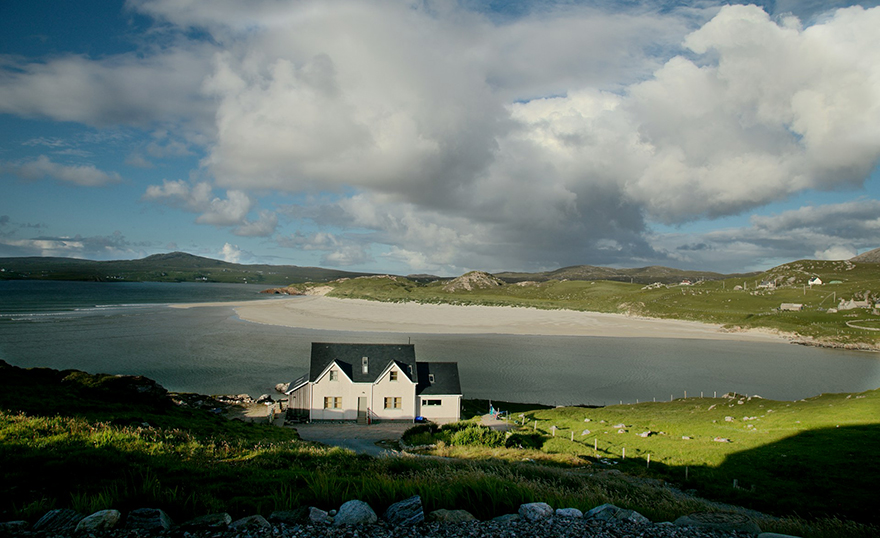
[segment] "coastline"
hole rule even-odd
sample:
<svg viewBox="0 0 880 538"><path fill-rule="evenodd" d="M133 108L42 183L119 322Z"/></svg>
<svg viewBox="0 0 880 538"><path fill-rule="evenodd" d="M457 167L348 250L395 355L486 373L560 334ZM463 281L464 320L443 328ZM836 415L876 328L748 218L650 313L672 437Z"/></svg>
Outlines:
<svg viewBox="0 0 880 538"><path fill-rule="evenodd" d="M197 303L171 305L175 308L190 308L204 306L231 306L239 318L245 321L262 324L320 330L425 334L494 334L560 336L602 336L624 338L666 338L746 341L772 343L786 343L790 339L781 334L756 330L734 331L723 330L720 325L689 321L636 317L619 314L513 307L379 302L360 299L342 299L316 295L289 298L231 303Z"/></svg>

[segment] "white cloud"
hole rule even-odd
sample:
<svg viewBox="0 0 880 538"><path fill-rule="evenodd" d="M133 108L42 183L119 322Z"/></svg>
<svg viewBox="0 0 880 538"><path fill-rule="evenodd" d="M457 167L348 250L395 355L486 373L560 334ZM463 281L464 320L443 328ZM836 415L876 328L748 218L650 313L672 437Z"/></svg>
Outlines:
<svg viewBox="0 0 880 538"><path fill-rule="evenodd" d="M226 262L233 263L239 263L242 255L242 251L237 245L233 245L227 242L220 251L219 253Z"/></svg>
<svg viewBox="0 0 880 538"><path fill-rule="evenodd" d="M267 236L272 234L277 226L277 215L267 210L260 211L258 221L248 221L247 216L256 204L249 195L239 190L228 190L225 198L214 197L212 186L206 182L198 182L194 186L183 180L170 181L163 179L163 185L150 185L142 198L147 201L152 201L193 212L201 213L196 219L197 223L218 226L235 226L233 233L243 236Z"/></svg>
<svg viewBox="0 0 880 538"><path fill-rule="evenodd" d="M85 187L103 186L121 182L122 178L115 172L105 172L90 164L86 165L64 165L54 162L45 155L41 155L34 160L28 161L22 163L0 162L0 173L5 172L11 173L21 178L29 180L39 180L47 177L63 182Z"/></svg>
<svg viewBox="0 0 880 538"><path fill-rule="evenodd" d="M143 251L138 248L145 245L130 243L119 230L108 236L44 236L28 239L15 239L0 237L0 256L18 257L22 256L61 257L70 257L107 260L111 259L130 258L143 255Z"/></svg>
<svg viewBox="0 0 880 538"><path fill-rule="evenodd" d="M244 220L242 224L234 229L233 233L238 236L265 237L271 236L277 228L278 224L278 216L273 212L265 210L260 210L258 220L254 221Z"/></svg>

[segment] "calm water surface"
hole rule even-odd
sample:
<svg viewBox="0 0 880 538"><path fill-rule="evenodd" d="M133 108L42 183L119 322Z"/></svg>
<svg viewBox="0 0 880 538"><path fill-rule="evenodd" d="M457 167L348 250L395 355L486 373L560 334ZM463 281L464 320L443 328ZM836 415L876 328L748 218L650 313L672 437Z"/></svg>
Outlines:
<svg viewBox="0 0 880 538"><path fill-rule="evenodd" d="M880 387L880 355L768 343L674 339L488 335L442 335L341 332L274 327L240 321L230 306L177 309L167 306L176 302L271 300L259 295L260 286L205 284L21 282L0 282L0 358L14 365L80 369L91 372L147 375L171 390L212 394L241 393L256 395L271 392L276 383L289 381L307 371L310 346L312 341L414 343L419 360L458 361L465 397L554 404L608 404L670 398L733 391L776 399L794 400L827 392L856 392Z"/></svg>

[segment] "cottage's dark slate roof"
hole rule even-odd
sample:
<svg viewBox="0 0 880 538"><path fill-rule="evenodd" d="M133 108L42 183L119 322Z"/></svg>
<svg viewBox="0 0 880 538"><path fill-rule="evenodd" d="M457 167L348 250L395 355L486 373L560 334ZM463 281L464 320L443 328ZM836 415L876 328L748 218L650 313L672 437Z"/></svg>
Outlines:
<svg viewBox="0 0 880 538"><path fill-rule="evenodd" d="M417 362L418 379L417 394L426 396L433 395L462 395L457 363L453 362ZM430 381L433 375L433 382Z"/></svg>
<svg viewBox="0 0 880 538"><path fill-rule="evenodd" d="M330 343L312 343L309 380L314 383L320 374L335 360L343 371L354 383L374 383L391 362L396 362L406 376L413 372L414 382L418 382L418 371L416 367L414 344L352 344ZM369 361L368 374L362 374L362 357L367 357Z"/></svg>

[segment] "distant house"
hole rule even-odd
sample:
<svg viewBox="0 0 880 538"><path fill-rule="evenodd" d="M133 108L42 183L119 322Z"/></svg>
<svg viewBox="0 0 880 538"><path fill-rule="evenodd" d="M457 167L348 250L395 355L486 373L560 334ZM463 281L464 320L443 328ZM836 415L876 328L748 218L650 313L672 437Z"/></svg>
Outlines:
<svg viewBox="0 0 880 538"><path fill-rule="evenodd" d="M776 285L775 281L771 280L763 280L757 287L760 289L775 289Z"/></svg>
<svg viewBox="0 0 880 538"><path fill-rule="evenodd" d="M808 285L810 286L821 285L823 284L822 280L818 277L814 277L810 279L809 278Z"/></svg>
<svg viewBox="0 0 880 538"><path fill-rule="evenodd" d="M803 304L793 303L782 303L780 307L780 311L803 311Z"/></svg>
<svg viewBox="0 0 880 538"><path fill-rule="evenodd" d="M693 285L693 283L690 279L686 279L686 278L682 280L681 279L680 285L685 286L689 286Z"/></svg>
<svg viewBox="0 0 880 538"><path fill-rule="evenodd" d="M292 382L286 392L290 411L310 421L355 421L362 423L377 421L401 421L412 422L419 416L440 424L460 420L461 392L457 362L416 362L414 345L312 343L309 373Z"/></svg>
<svg viewBox="0 0 880 538"><path fill-rule="evenodd" d="M866 309L871 308L871 304L868 300L861 301L851 300L847 301L842 299L837 307L839 311L846 310L850 310L860 308L864 308Z"/></svg>

